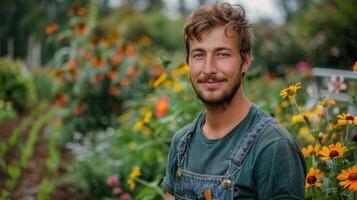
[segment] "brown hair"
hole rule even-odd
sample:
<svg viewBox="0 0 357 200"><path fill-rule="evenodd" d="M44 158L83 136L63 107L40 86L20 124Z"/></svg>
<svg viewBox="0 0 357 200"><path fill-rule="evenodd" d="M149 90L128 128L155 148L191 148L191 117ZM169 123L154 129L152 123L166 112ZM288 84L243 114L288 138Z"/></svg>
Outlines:
<svg viewBox="0 0 357 200"><path fill-rule="evenodd" d="M252 25L248 21L246 17L244 8L240 5L232 5L228 3L222 3L216 2L215 4L201 7L194 11L187 19L184 26L184 39L186 50L186 62L188 62L189 54L189 42L195 39L198 41L200 41L203 34L206 33L212 29L217 26L225 26L225 30L226 36L228 30L233 30L237 33L238 43L238 47L240 51L241 57L245 62L245 54L251 53L252 49L253 41L253 36L251 30Z"/></svg>

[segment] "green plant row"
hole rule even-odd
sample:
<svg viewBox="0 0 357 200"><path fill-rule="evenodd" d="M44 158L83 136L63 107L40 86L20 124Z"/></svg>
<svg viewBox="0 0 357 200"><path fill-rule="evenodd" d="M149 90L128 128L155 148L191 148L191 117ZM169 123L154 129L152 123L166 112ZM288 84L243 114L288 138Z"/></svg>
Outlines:
<svg viewBox="0 0 357 200"><path fill-rule="evenodd" d="M12 131L11 135L7 141L1 141L0 144L0 156L2 159L6 152L17 143L20 137L24 130L26 130L34 119L34 118L44 111L44 110L48 105L48 103L46 102L41 102L37 108L32 112L31 112L30 116L24 117L26 118L22 120L19 126ZM2 168L6 167L6 164L3 158L2 160L1 158L0 163L0 167Z"/></svg>
<svg viewBox="0 0 357 200"><path fill-rule="evenodd" d="M33 149L37 140L39 134L42 127L52 119L55 113L56 109L51 109L47 114L38 119L32 128L28 139L23 149L21 149L21 166L25 168L29 165L28 164L29 160L33 153Z"/></svg>
<svg viewBox="0 0 357 200"><path fill-rule="evenodd" d="M7 168L7 172L9 176L9 179L5 181L5 189L2 193L0 197L0 199L7 199L11 193L11 191L15 188L17 181L21 174L21 168L25 169L28 165L30 159L33 153L33 149L37 140L39 134L41 129L42 128L53 118L56 112L56 108L52 108L47 114L41 116L34 124L31 129L29 137L24 146L25 147L21 149L21 153L20 160L16 162L10 164Z"/></svg>
<svg viewBox="0 0 357 200"><path fill-rule="evenodd" d="M46 165L48 170L52 175L57 176L54 174L59 173L56 171L60 162L60 154L58 151L56 144L58 134L60 131L61 125L53 125L51 126L50 127L50 131L47 132L51 134L49 136L47 139L47 146L49 154L49 155L46 161ZM56 182L50 179L45 178L47 179L43 179L40 185L40 190L36 197L37 200L46 200L50 199L50 196L49 196L56 186Z"/></svg>

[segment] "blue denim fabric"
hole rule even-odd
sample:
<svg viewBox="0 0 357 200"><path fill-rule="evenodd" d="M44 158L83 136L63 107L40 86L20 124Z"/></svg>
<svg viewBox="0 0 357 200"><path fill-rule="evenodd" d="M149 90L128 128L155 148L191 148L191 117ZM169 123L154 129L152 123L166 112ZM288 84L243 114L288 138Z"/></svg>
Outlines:
<svg viewBox="0 0 357 200"><path fill-rule="evenodd" d="M231 156L229 167L224 175L208 175L195 173L182 168L182 166L187 154L192 136L197 125L197 123L188 128L187 132L178 145L178 160L175 186L174 187L174 195L177 200L205 200L204 191L208 190L211 192L213 200L233 200L234 196L234 183L235 177L239 177L241 166L246 155L254 144L258 137L268 125L275 123L275 120L269 116L263 115L258 119L257 123L252 126L244 136L241 143L238 144Z"/></svg>

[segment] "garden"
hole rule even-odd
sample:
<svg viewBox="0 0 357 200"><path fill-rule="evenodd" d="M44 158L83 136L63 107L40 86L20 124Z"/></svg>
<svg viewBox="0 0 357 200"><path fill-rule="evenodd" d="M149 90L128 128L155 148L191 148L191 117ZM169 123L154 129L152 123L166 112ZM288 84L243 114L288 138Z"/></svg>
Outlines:
<svg viewBox="0 0 357 200"><path fill-rule="evenodd" d="M179 16L171 17L165 14L165 1L127 1L117 6L109 6L108 1L47 1L39 6L35 1L27 1L26 6L33 9L24 10L19 0L0 3L1 8L10 7L7 14L12 17L1 22L0 37L5 39L0 42L0 199L106 199L139 200L164 199L164 192L160 185L165 173L168 152L174 133L195 118L204 109L191 87L189 76L190 66L185 63L185 53L182 36L182 26L191 8L180 1ZM357 5L347 0L330 1L326 0L312 1L291 0L292 4L277 0L285 12L285 21L281 26L264 19L254 23L255 44L253 49L254 61L244 80L244 90L249 99L270 114L290 132L304 155L307 167L305 199L357 199L357 64L356 17Z"/></svg>

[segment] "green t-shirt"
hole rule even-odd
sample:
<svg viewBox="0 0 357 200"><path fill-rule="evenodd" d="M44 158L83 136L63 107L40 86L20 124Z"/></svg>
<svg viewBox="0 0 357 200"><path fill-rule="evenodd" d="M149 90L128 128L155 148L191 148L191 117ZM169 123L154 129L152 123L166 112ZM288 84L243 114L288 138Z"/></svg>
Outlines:
<svg viewBox="0 0 357 200"><path fill-rule="evenodd" d="M234 195L234 199L303 199L305 190L304 187L306 172L306 167L303 157L287 130L276 124L271 124L260 135L250 151L246 156L243 162L240 175L235 180ZM195 130L190 143L188 153L183 163L183 169L200 174L213 175L224 175L227 170L231 155L233 151L241 141L242 137L261 115L267 115L260 108L253 104L247 116L225 136L219 139L212 140L205 137L202 130L205 120L205 115L203 115L197 120L198 126ZM174 194L175 176L177 168L177 145L179 141L186 132L188 125L174 135L170 149L166 171L166 175L161 185L165 191Z"/></svg>

